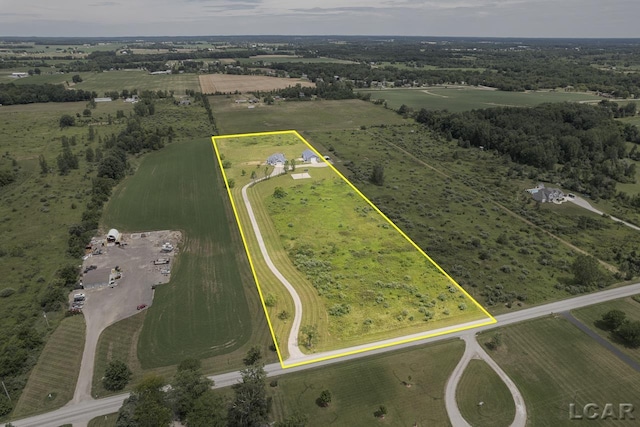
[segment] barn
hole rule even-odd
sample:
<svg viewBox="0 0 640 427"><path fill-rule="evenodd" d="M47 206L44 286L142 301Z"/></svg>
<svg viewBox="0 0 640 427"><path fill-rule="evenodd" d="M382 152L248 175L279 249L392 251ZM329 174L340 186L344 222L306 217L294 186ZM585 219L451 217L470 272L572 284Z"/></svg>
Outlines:
<svg viewBox="0 0 640 427"><path fill-rule="evenodd" d="M115 229L110 229L107 235L107 242L113 243L115 242L119 242L120 238L120 233Z"/></svg>

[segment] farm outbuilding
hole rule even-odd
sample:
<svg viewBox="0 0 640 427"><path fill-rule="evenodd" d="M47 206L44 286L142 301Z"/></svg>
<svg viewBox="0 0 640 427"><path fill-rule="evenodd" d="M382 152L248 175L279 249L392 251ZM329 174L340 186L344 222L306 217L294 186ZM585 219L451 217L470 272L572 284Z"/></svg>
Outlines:
<svg viewBox="0 0 640 427"><path fill-rule="evenodd" d="M310 149L306 149L302 154L302 158L304 162L311 163L317 163L320 159L320 158L314 151Z"/></svg>
<svg viewBox="0 0 640 427"><path fill-rule="evenodd" d="M118 242L120 239L120 233L115 229L110 229L107 235L107 242Z"/></svg>
<svg viewBox="0 0 640 427"><path fill-rule="evenodd" d="M280 153L276 153L268 157L266 164L274 166L279 165L284 165L286 158L284 154Z"/></svg>

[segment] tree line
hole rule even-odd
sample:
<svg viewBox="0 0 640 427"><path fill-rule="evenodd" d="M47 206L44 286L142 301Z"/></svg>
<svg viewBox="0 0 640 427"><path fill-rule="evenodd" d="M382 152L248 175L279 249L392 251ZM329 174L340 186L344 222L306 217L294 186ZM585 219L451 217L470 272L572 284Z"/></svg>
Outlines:
<svg viewBox="0 0 640 427"><path fill-rule="evenodd" d="M605 198L614 197L616 183L634 182L636 174L635 164L630 160L630 152L626 145L627 140L640 145L640 133L635 126L615 121L608 105L591 106L574 103L550 103L531 108L513 107L504 107L476 110L458 113L420 109L415 115L415 120L448 139L456 139L461 147L473 147L496 151L509 156L511 160L551 172L556 175L564 187L596 197Z"/></svg>
<svg viewBox="0 0 640 427"><path fill-rule="evenodd" d="M188 427L258 427L272 424L276 427L303 427L307 421L306 415L295 414L283 420L269 424L270 400L267 396L266 387L266 375L262 353L258 347L252 347L243 360L244 368L240 371L241 381L232 386L234 396L228 400L212 389L214 382L202 375L199 360L188 359L180 363L176 373L169 387L165 387L166 381L161 376L151 375L144 378L135 386L129 398L125 400L118 413L116 427L168 427L175 419ZM126 367L118 366L119 378L128 377ZM330 393L324 393L324 402L331 401ZM277 380L273 380L271 386L277 386Z"/></svg>
<svg viewBox="0 0 640 427"><path fill-rule="evenodd" d="M51 84L23 84L17 85L13 83L0 83L0 104L5 105L53 102L67 102L88 101L98 96L97 93L83 90L68 90L61 84L57 85Z"/></svg>

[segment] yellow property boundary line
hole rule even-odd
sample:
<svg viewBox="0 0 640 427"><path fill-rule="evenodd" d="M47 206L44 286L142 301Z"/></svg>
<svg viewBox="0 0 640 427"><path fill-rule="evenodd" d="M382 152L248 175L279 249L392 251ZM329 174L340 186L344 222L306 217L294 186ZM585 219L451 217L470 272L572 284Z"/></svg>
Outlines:
<svg viewBox="0 0 640 427"><path fill-rule="evenodd" d="M490 319L486 322L452 329L437 333L425 333L425 335L378 345L331 355L303 361L298 363L286 364L282 357L280 350L268 312L245 235L234 199L231 193L226 174L222 165L222 161L216 140L249 137L256 137L272 135L294 135L299 139L320 158L324 157L295 130L238 134L212 136L212 143L225 184L235 217L258 291L268 324L276 349L281 366L284 369L364 352L453 333L497 323L496 319L461 286L450 276L410 238L341 173L331 163L327 162L328 166L339 176L382 217L420 253L432 263L436 268L440 272L467 297Z"/></svg>

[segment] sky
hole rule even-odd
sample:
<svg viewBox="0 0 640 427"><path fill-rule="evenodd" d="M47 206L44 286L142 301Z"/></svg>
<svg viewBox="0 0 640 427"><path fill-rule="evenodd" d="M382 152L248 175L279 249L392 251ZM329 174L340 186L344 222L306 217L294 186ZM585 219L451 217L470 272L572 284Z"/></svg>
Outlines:
<svg viewBox="0 0 640 427"><path fill-rule="evenodd" d="M386 35L411 36L537 37L593 38L614 37L632 38L640 37L640 0L169 0L0 0L0 36L108 36L255 35Z"/></svg>

